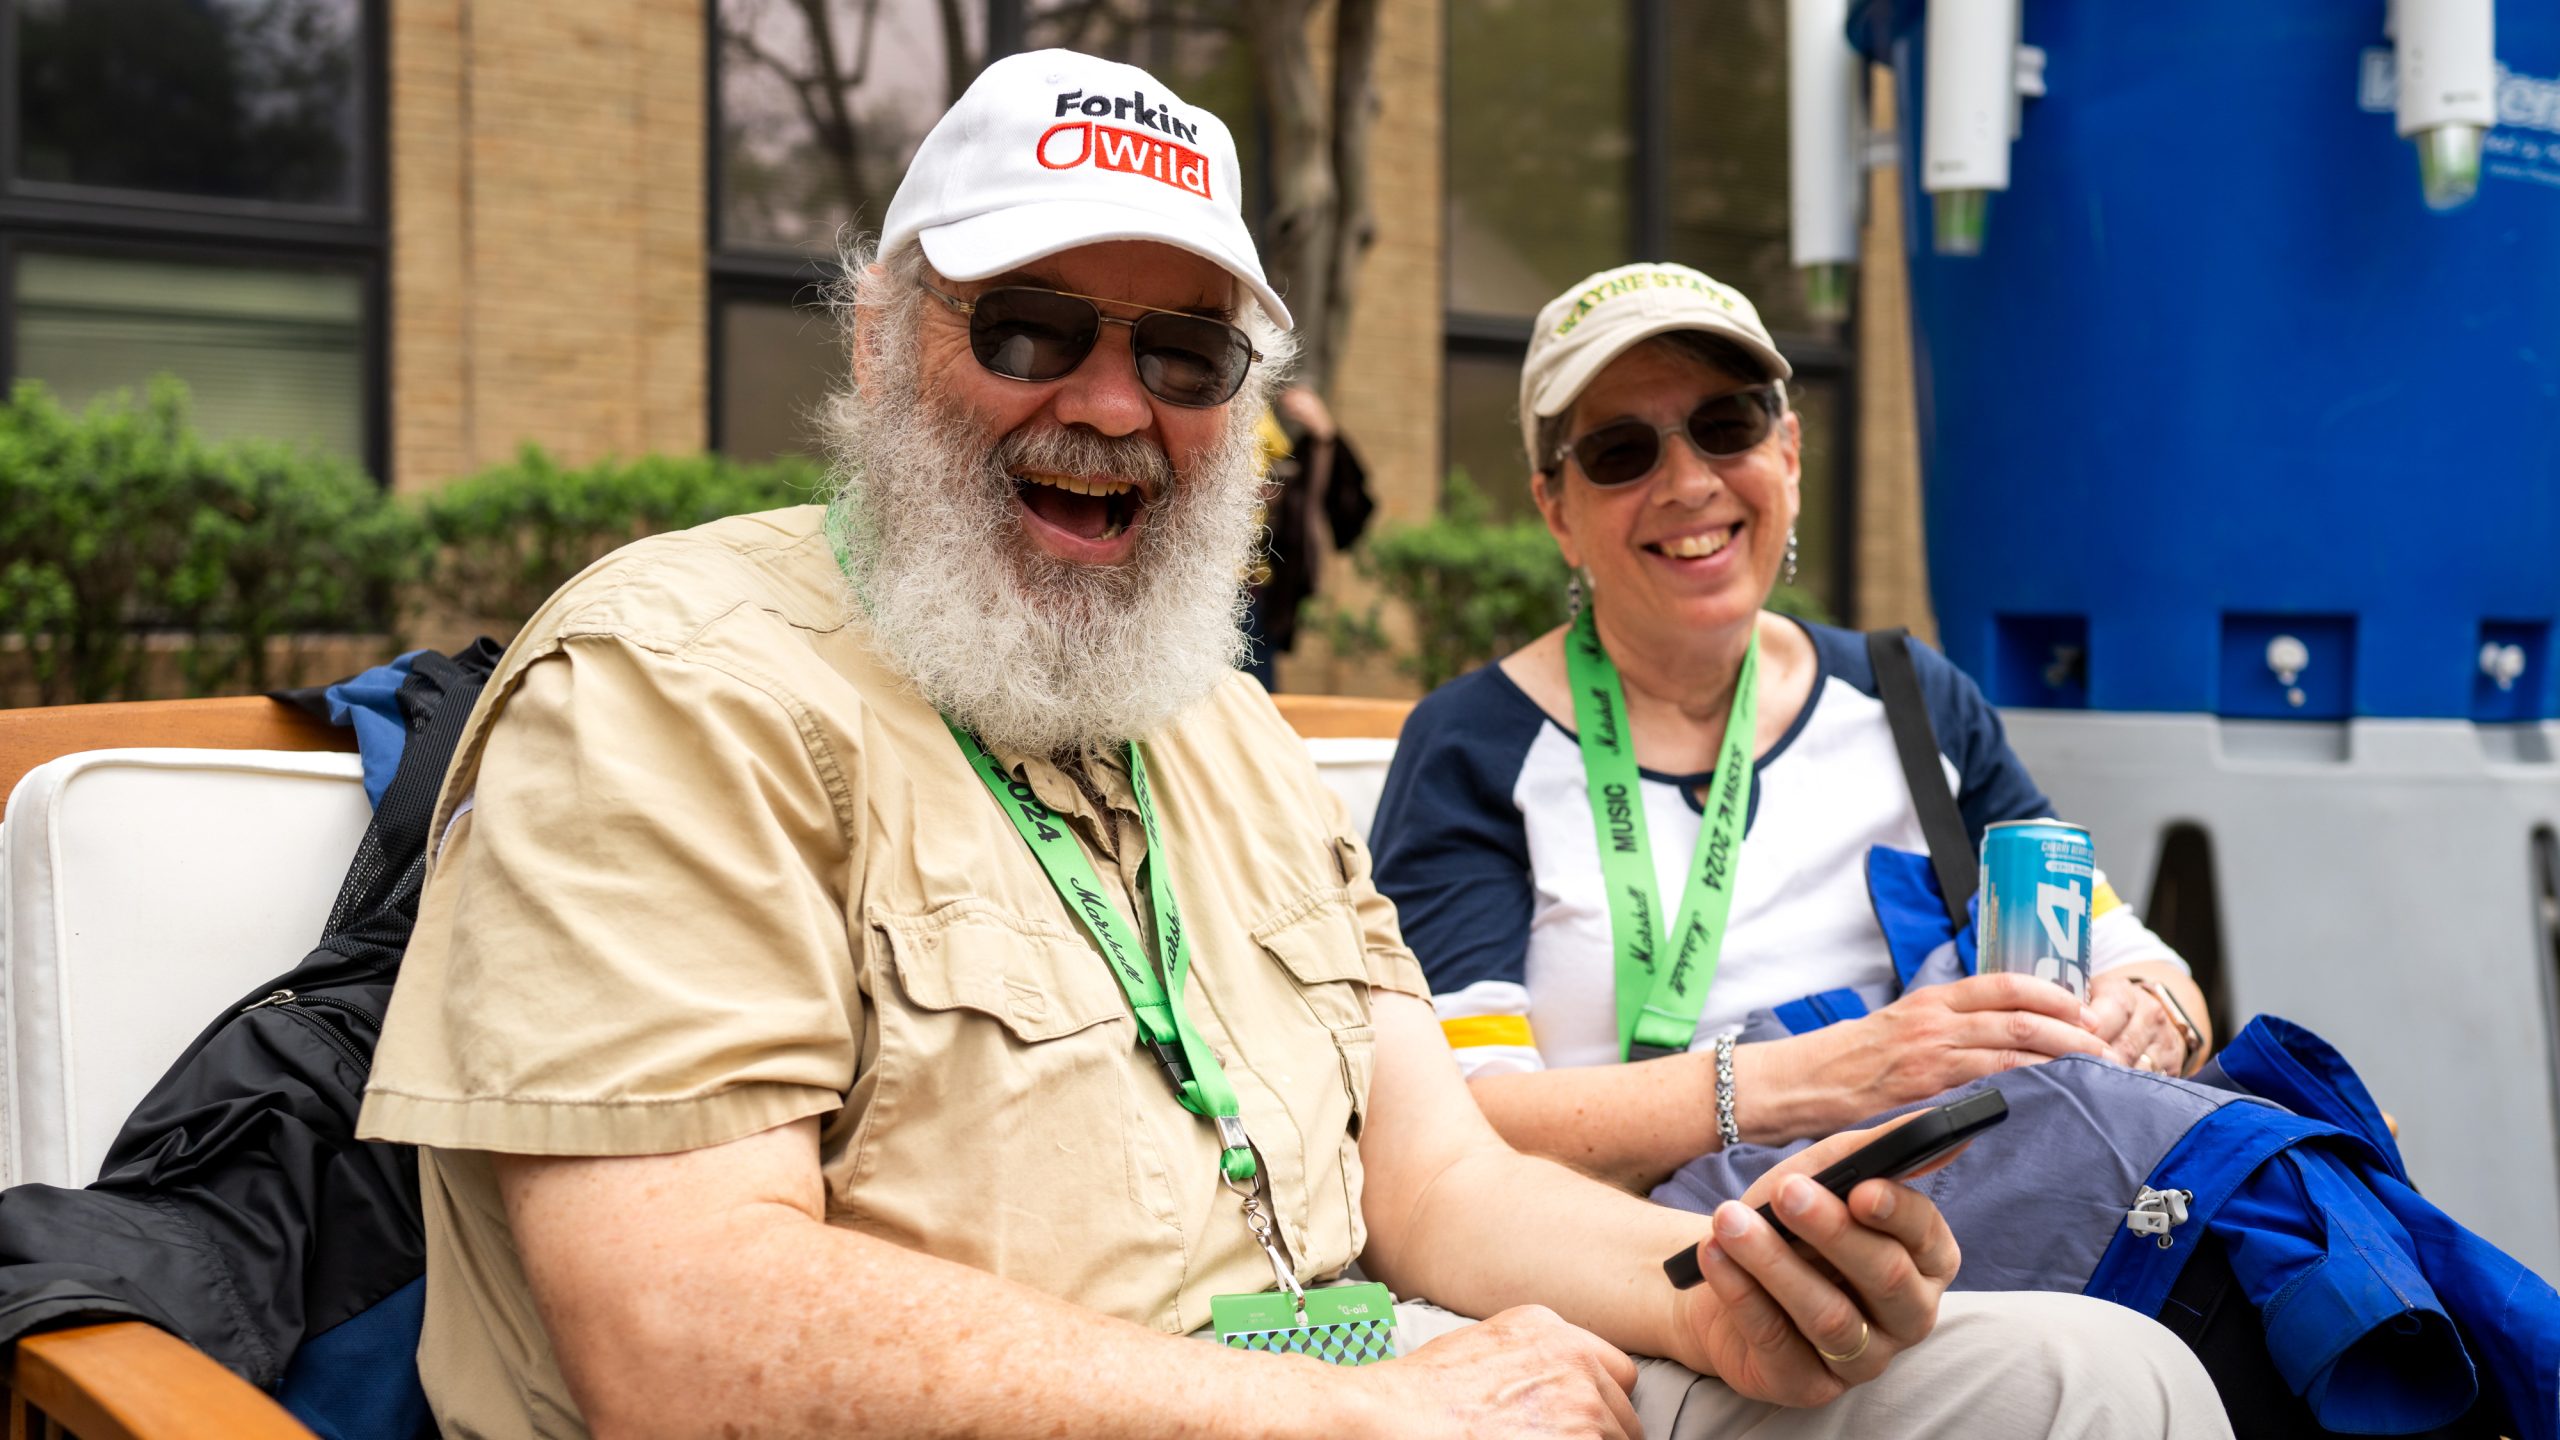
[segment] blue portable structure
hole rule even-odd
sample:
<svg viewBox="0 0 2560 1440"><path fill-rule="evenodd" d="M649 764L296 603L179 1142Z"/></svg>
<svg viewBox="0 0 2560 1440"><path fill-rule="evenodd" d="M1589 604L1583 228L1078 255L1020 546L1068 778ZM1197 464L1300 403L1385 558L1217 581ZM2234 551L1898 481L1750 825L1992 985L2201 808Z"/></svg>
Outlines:
<svg viewBox="0 0 2560 1440"><path fill-rule="evenodd" d="M2497 10L2502 112L2474 202L2442 215L2419 202L2412 149L2394 133L2383 0L2029 0L2021 35L2047 53L2047 96L2029 101L1979 257L1931 254L1925 224L1907 227L1932 586L1944 648L2003 705L2280 717L2439 716L2522 722L2560 716L2551 627L2560 607L2560 7L2508 2ZM1905 116L1923 113L1923 3L1871 0L1852 14L1853 33L1892 61ZM2310 652L2296 687L2279 684L2265 657L2276 634L2294 634ZM2502 690L2480 667L2483 644L2521 646L2525 673ZM1903 147L1906 214L1927 215L1916 144Z"/></svg>
<svg viewBox="0 0 2560 1440"><path fill-rule="evenodd" d="M2504 0L2496 7L2497 114L2472 202L2431 212L2393 115L2394 57L2383 0L2022 0L2021 43L2043 51L2044 95L2027 101L1977 256L1933 253L1923 172L1928 0L1858 0L1849 34L1895 74L1931 583L1943 645L2003 709L2013 742L2066 817L2087 824L2126 898L2145 904L2172 832L2203 857L2225 964L2213 981L2226 1026L2264 1008L2297 1017L2339 1042L2403 1121L2411 1175L2449 1210L2545 1274L2560 1273L2560 538L2560 5Z"/></svg>

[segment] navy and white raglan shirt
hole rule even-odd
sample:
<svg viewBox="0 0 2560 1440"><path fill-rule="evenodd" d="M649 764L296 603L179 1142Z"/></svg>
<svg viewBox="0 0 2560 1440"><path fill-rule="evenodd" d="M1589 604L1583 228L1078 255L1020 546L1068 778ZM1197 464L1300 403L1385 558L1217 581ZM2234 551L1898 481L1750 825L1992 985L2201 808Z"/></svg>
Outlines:
<svg viewBox="0 0 2560 1440"><path fill-rule="evenodd" d="M1468 1075L1612 1062L1617 1055L1611 923L1578 741L1495 665L1487 665L1424 698L1405 723L1371 832L1377 884L1397 905L1405 940L1422 960L1449 1041ZM1927 853L1861 633L1807 623L1818 663L1811 695L1794 723L1756 765L1728 932L1692 1049L1739 1029L1747 1016L1822 991L1892 982L1895 969L1866 888L1869 846ZM1973 843L1993 822L2046 816L2052 807L2006 742L2001 721L1970 679L1936 651L1915 643L1913 655L1946 775ZM1640 791L1665 911L1684 893L1711 771L1678 776L1643 769ZM2175 957L2099 876L2091 925L2092 970Z"/></svg>

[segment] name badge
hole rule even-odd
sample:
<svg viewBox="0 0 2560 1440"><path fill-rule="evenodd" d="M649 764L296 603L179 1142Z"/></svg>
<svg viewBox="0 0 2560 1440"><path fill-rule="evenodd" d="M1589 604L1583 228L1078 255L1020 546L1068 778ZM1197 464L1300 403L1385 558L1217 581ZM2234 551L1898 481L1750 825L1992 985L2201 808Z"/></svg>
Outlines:
<svg viewBox="0 0 2560 1440"><path fill-rule="evenodd" d="M1212 1296L1212 1318L1219 1342L1232 1348L1305 1355L1338 1365L1362 1365L1394 1358L1397 1325L1392 1295L1383 1284L1367 1283L1307 1291L1303 1324L1289 1296L1281 1292Z"/></svg>

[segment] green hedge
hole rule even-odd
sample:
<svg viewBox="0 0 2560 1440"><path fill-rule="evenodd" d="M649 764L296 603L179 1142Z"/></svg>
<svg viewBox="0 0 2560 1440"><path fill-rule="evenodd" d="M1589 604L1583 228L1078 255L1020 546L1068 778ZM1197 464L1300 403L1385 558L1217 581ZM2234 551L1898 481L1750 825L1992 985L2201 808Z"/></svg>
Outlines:
<svg viewBox="0 0 2560 1440"><path fill-rule="evenodd" d="M435 593L474 615L494 618L510 629L528 617L565 581L616 548L648 534L689 527L730 515L808 503L820 497L825 473L813 463L796 460L747 465L715 455L650 456L631 461L610 460L580 468L564 467L535 446L526 446L512 462L464 479L425 497L420 508L434 547Z"/></svg>
<svg viewBox="0 0 2560 1440"><path fill-rule="evenodd" d="M164 379L137 402L120 394L74 414L34 382L21 383L0 409L0 628L23 641L42 699L59 702L123 698L140 693L145 638L155 631L182 633L185 682L195 693L268 688L268 639L303 632L389 629L399 587L420 569L423 529L355 466L330 457L263 442L208 442L189 430L184 387Z"/></svg>
<svg viewBox="0 0 2560 1440"><path fill-rule="evenodd" d="M151 679L141 663L152 633L182 635L183 682L196 694L268 689L268 640L313 631L398 634L403 605L428 606L496 634L510 634L560 585L604 554L643 535L818 498L825 472L805 460L748 465L716 456L654 456L567 468L532 446L508 462L410 502L393 499L349 462L262 442L208 442L189 430L184 386L164 378L138 400L120 394L73 414L35 383L20 384L0 411L0 633L20 638L43 700L52 703L136 697ZM1386 652L1384 602L1409 612L1417 642L1397 666L1426 689L1509 652L1565 619L1565 567L1537 518L1500 519L1463 473L1451 476L1441 514L1424 524L1383 526L1352 557L1386 599L1361 613L1321 604L1313 618L1342 655ZM1782 586L1772 607L1823 619L1811 596Z"/></svg>
<svg viewBox="0 0 2560 1440"><path fill-rule="evenodd" d="M166 686L143 662L155 636L177 635L183 686L197 695L270 689L269 639L318 631L398 635L405 606L433 606L500 634L511 633L561 584L605 553L642 535L814 499L824 471L803 461L748 466L715 456L652 457L567 468L530 446L513 460L413 502L393 498L349 461L270 443L206 441L190 430L185 386L164 376L139 399L119 393L72 413L35 382L21 383L0 408L0 633L17 637L43 703L137 698Z"/></svg>

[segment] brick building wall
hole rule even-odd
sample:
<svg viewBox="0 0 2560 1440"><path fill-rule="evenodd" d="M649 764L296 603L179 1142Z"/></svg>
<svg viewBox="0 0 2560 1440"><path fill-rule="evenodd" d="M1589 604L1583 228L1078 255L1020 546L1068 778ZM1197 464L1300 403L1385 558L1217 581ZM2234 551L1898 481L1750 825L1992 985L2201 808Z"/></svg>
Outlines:
<svg viewBox="0 0 2560 1440"><path fill-rule="evenodd" d="M392 258L391 310L392 470L400 490L432 488L537 441L573 463L609 454L700 450L705 437L704 24L700 0L400 0L390 6Z"/></svg>

